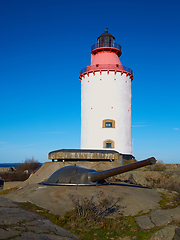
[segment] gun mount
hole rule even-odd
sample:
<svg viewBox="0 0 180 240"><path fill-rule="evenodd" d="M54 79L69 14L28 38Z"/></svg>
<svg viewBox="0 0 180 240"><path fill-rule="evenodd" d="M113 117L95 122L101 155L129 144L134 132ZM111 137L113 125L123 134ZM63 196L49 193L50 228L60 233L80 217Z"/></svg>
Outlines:
<svg viewBox="0 0 180 240"><path fill-rule="evenodd" d="M157 160L153 157L151 158L133 163L115 168L98 172L92 169L82 167L74 165L75 166L68 166L61 168L55 172L46 180L42 182L42 184L47 185L90 185L103 184L107 183L105 180L106 178L120 174L126 172L139 168L149 165L155 164Z"/></svg>

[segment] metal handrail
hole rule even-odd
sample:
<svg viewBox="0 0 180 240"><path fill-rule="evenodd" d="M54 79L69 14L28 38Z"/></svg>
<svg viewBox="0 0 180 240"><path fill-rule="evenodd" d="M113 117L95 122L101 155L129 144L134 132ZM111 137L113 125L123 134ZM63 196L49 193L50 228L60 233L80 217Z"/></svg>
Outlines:
<svg viewBox="0 0 180 240"><path fill-rule="evenodd" d="M86 72L87 72L87 67L84 68L80 71L80 75Z"/></svg>
<svg viewBox="0 0 180 240"><path fill-rule="evenodd" d="M125 66L122 66L122 67L117 64L98 64L96 65L88 66L84 68L80 71L80 75L89 71L108 70L118 70L116 71L120 70L123 71L123 70L133 75L133 71L129 68Z"/></svg>
<svg viewBox="0 0 180 240"><path fill-rule="evenodd" d="M133 70L128 67L124 66L123 65L124 70L128 72L133 75Z"/></svg>
<svg viewBox="0 0 180 240"><path fill-rule="evenodd" d="M121 51L121 47L118 43L110 42L97 42L99 43L95 43L91 48L91 52L92 51L97 48L99 48L110 47L115 48Z"/></svg>

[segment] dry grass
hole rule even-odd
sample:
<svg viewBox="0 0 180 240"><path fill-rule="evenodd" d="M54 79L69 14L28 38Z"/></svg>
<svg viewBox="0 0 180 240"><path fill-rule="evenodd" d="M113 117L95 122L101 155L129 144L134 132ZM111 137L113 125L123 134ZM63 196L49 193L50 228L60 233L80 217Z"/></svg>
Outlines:
<svg viewBox="0 0 180 240"><path fill-rule="evenodd" d="M17 166L17 170L20 172L24 172L24 171L28 170L29 173L30 171L30 173L35 171L39 169L41 167L41 163L37 160L34 159L34 157L28 159L26 159L25 162L22 163Z"/></svg>
<svg viewBox="0 0 180 240"><path fill-rule="evenodd" d="M157 188L161 188L166 189L171 191L175 191L179 193L180 193L180 180L174 178L168 175L160 174L157 175L152 173L147 173L146 178L147 181L151 182L150 186Z"/></svg>
<svg viewBox="0 0 180 240"><path fill-rule="evenodd" d="M177 219L173 219L172 224L178 226L180 225L180 219L179 218Z"/></svg>
<svg viewBox="0 0 180 240"><path fill-rule="evenodd" d="M169 192L166 193L166 199L165 199L161 202L162 204L161 208L170 208L175 207L180 205L180 180L173 177L169 175L161 174L153 174L153 172L151 173L147 173L147 175L146 180L149 181L149 185L152 187L156 188L160 188L168 190Z"/></svg>
<svg viewBox="0 0 180 240"><path fill-rule="evenodd" d="M106 217L114 213L119 211L119 206L115 205L121 200L119 198L116 202L112 196L105 197L104 193L100 191L97 195L93 196L89 199L87 197L83 197L75 196L71 195L72 202L74 209L74 217L75 219L79 219L80 221L83 219L87 221L101 221Z"/></svg>
<svg viewBox="0 0 180 240"><path fill-rule="evenodd" d="M158 161L153 165L151 165L147 167L150 171L162 171L166 170L166 168L165 163L164 165L162 161Z"/></svg>
<svg viewBox="0 0 180 240"><path fill-rule="evenodd" d="M124 165L125 165L137 162L138 161L134 159L130 159L128 160L124 160Z"/></svg>
<svg viewBox="0 0 180 240"><path fill-rule="evenodd" d="M1 174L0 172L0 177L6 181L6 182L15 181L24 181L29 178L30 173L14 172L2 172Z"/></svg>
<svg viewBox="0 0 180 240"><path fill-rule="evenodd" d="M5 190L0 191L0 195L2 195L9 194L9 193L17 190L17 187L13 188Z"/></svg>
<svg viewBox="0 0 180 240"><path fill-rule="evenodd" d="M31 159L26 159L24 163L19 164L15 170L16 171L10 172L0 172L0 178L4 179L6 182L13 181L24 181L29 178L30 174L35 171L37 170L41 167L41 163L40 162L36 160L32 157Z"/></svg>

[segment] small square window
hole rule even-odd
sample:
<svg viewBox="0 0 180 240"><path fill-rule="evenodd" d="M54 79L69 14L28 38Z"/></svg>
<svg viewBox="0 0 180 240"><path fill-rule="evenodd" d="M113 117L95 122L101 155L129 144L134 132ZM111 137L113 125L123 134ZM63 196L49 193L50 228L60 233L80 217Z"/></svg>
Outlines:
<svg viewBox="0 0 180 240"><path fill-rule="evenodd" d="M103 148L114 148L115 146L115 142L111 139L107 139L103 141Z"/></svg>
<svg viewBox="0 0 180 240"><path fill-rule="evenodd" d="M112 122L105 122L105 127L108 128L112 128Z"/></svg>
<svg viewBox="0 0 180 240"><path fill-rule="evenodd" d="M96 64L96 67L99 67L99 64Z"/></svg>
<svg viewBox="0 0 180 240"><path fill-rule="evenodd" d="M106 144L106 148L112 148L112 143L108 142Z"/></svg>
<svg viewBox="0 0 180 240"><path fill-rule="evenodd" d="M115 120L111 119L104 119L102 122L102 128L115 128Z"/></svg>
<svg viewBox="0 0 180 240"><path fill-rule="evenodd" d="M116 63L116 67L119 67L118 63L117 65Z"/></svg>

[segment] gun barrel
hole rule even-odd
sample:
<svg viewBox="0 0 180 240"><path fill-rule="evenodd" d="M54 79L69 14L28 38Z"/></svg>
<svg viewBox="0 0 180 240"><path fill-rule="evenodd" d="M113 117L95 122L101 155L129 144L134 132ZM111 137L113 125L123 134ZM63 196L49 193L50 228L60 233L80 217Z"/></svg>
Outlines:
<svg viewBox="0 0 180 240"><path fill-rule="evenodd" d="M99 172L90 172L89 175L89 181L92 182L96 182L109 177L116 175L133 170L139 168L149 165L155 164L156 162L156 160L153 156L152 158L148 158L148 159L133 163L126 165L111 169Z"/></svg>

